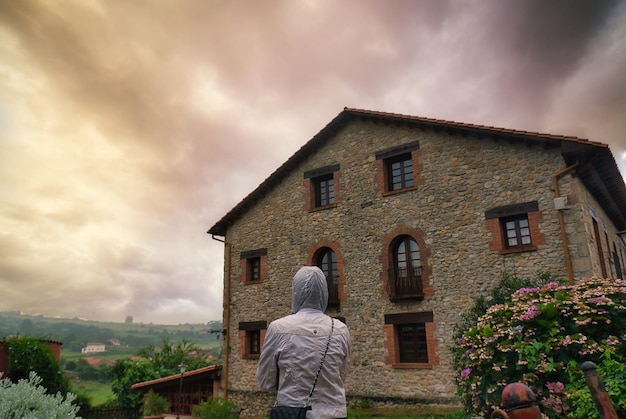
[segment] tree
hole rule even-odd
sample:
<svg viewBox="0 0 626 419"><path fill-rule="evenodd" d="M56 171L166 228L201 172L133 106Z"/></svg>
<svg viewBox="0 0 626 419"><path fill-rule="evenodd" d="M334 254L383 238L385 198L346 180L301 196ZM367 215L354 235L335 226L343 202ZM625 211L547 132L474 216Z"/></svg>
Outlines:
<svg viewBox="0 0 626 419"><path fill-rule="evenodd" d="M542 411L550 417L597 417L580 365L586 360L596 364L619 417L626 417L626 355L626 281L618 279L593 279L583 280L573 285L562 285L552 282L540 287L518 289L508 302L490 307L484 315L458 338L453 348L459 392L467 411L475 415L490 416L490 406L499 405L502 389L511 382L521 382L529 386L536 394Z"/></svg>
<svg viewBox="0 0 626 419"><path fill-rule="evenodd" d="M127 315L125 319L125 323L133 323L133 316L129 315Z"/></svg>
<svg viewBox="0 0 626 419"><path fill-rule="evenodd" d="M153 363L148 361L135 361L128 359L116 361L111 370L111 375L112 379L111 388L117 399L117 405L124 407L130 407L132 408L140 406L142 402L142 397L140 393L132 389L132 385L137 383L162 377L158 373Z"/></svg>
<svg viewBox="0 0 626 419"><path fill-rule="evenodd" d="M13 380L28 379L33 371L40 377L42 386L47 389L48 393L53 394L59 392L63 395L69 392L70 388L69 381L62 368L59 361L55 358L49 345L36 338L28 337L15 337L4 340L9 354L9 370Z"/></svg>
<svg viewBox="0 0 626 419"><path fill-rule="evenodd" d="M42 380L36 373L30 372L28 379L21 379L15 384L8 379L4 379L0 380L0 417L8 419L66 419L75 418L79 408L72 403L76 397L71 393L67 393L65 398L59 393L53 394L47 394L46 388L41 385Z"/></svg>
<svg viewBox="0 0 626 419"><path fill-rule="evenodd" d="M184 362L189 370L197 369L209 365L205 358L200 356L203 351L199 346L184 339L180 343L176 344L171 343L168 338L162 338L162 343L160 348L150 345L139 350L137 355L152 362L159 373L163 376L173 375L179 373L179 365Z"/></svg>
<svg viewBox="0 0 626 419"><path fill-rule="evenodd" d="M173 375L179 374L179 365L184 362L189 370L197 369L209 365L205 358L198 356L202 352L200 347L185 340L177 344L172 344L167 338L163 338L161 348L150 345L139 350L138 354L142 359L141 361L123 360L117 361L111 369L112 389L117 398L118 404L125 407L138 407L142 401L141 396L138 392L132 389L132 385L141 382Z"/></svg>

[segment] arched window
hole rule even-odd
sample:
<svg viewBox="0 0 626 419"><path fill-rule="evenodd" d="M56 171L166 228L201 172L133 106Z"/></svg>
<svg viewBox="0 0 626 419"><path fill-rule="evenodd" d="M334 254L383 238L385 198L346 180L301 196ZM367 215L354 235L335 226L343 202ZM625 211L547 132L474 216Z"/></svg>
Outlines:
<svg viewBox="0 0 626 419"><path fill-rule="evenodd" d="M337 257L334 251L327 247L323 247L316 254L315 263L323 272L326 277L329 293L329 305L335 305L339 303L337 266Z"/></svg>
<svg viewBox="0 0 626 419"><path fill-rule="evenodd" d="M392 242L391 254L393 262L393 272L390 279L390 296L393 298L423 298L422 272L421 267L420 251L418 243L411 236L401 236Z"/></svg>

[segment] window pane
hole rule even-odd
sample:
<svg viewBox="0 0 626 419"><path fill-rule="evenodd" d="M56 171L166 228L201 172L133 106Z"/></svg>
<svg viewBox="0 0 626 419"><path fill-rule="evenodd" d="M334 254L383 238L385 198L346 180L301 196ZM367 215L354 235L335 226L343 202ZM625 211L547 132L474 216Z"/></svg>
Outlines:
<svg viewBox="0 0 626 419"><path fill-rule="evenodd" d="M329 297L329 304L335 304L339 302L338 276L337 265L337 255L331 248L322 248L316 255L315 262L325 275L328 287Z"/></svg>
<svg viewBox="0 0 626 419"><path fill-rule="evenodd" d="M252 258L248 259L248 281L259 281L260 279L260 257L256 257L258 258Z"/></svg>
<svg viewBox="0 0 626 419"><path fill-rule="evenodd" d="M398 325L396 329L398 336L398 346L400 357L400 362L405 363L428 363L428 358L426 332L425 324L423 323L416 324Z"/></svg>
<svg viewBox="0 0 626 419"><path fill-rule="evenodd" d="M412 159L411 154L409 153L389 159L385 161L388 179L388 184L389 190L393 191L413 186L414 184L414 179Z"/></svg>
<svg viewBox="0 0 626 419"><path fill-rule="evenodd" d="M412 160L405 160L404 163L404 186L407 187L413 186L413 169Z"/></svg>
<svg viewBox="0 0 626 419"><path fill-rule="evenodd" d="M501 221L505 231L505 237L507 245L507 248L511 248L532 245L529 221L526 214L516 216L507 218Z"/></svg>
<svg viewBox="0 0 626 419"><path fill-rule="evenodd" d="M258 330L252 330L254 331L249 331L247 332L248 344L248 354L260 354L260 331Z"/></svg>
<svg viewBox="0 0 626 419"><path fill-rule="evenodd" d="M315 186L315 204L317 207L329 205L333 204L335 200L333 174L322 176L314 180Z"/></svg>
<svg viewBox="0 0 626 419"><path fill-rule="evenodd" d="M403 236L397 241L393 250L393 267L395 275L390 279L391 295L395 297L401 296L414 297L422 296L421 267L420 252L418 243L412 238L408 236Z"/></svg>

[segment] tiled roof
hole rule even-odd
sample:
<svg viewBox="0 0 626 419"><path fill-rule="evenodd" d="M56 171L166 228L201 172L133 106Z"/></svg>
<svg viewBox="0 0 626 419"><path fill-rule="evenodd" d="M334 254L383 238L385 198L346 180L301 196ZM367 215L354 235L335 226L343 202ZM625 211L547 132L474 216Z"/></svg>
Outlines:
<svg viewBox="0 0 626 419"><path fill-rule="evenodd" d="M245 213L270 190L275 186L296 167L324 144L327 139L350 120L361 118L388 123L408 124L437 129L455 131L465 134L483 135L530 142L541 142L560 147L567 166L578 164L576 171L580 178L612 220L618 229L626 229L626 187L608 145L577 137L525 131L464 123L399 114L350 108L346 108L341 112L248 195L208 230L208 234L224 237L229 226Z"/></svg>
<svg viewBox="0 0 626 419"><path fill-rule="evenodd" d="M150 387L159 384L180 379L181 374L176 374L165 377L148 381L137 383L131 386L132 389L140 389L146 387ZM185 379L196 376L212 372L217 373L222 369L221 365L212 365L209 366L185 372L184 377Z"/></svg>

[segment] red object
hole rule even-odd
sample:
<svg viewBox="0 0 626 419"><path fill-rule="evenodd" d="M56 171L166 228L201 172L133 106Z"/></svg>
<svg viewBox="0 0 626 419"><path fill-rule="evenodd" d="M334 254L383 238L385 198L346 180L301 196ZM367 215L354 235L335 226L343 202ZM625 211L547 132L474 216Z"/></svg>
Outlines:
<svg viewBox="0 0 626 419"><path fill-rule="evenodd" d="M502 404L502 408L495 408L491 415L491 419L497 418L512 419L541 419L542 415L539 407L535 404L536 400L536 396L530 388L524 384L520 383L513 383L506 386L503 391L501 396Z"/></svg>

